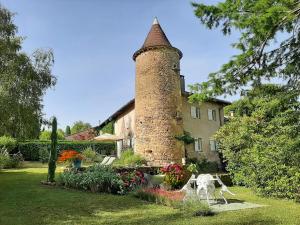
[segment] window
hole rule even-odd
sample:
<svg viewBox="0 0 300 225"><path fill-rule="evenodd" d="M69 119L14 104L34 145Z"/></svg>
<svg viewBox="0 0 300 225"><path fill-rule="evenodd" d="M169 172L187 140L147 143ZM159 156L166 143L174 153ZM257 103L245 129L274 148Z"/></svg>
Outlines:
<svg viewBox="0 0 300 225"><path fill-rule="evenodd" d="M195 147L195 151L197 152L201 152L202 150L202 139L200 138L195 138L195 142L194 143Z"/></svg>
<svg viewBox="0 0 300 225"><path fill-rule="evenodd" d="M217 151L217 142L214 140L209 140L210 150L213 151Z"/></svg>
<svg viewBox="0 0 300 225"><path fill-rule="evenodd" d="M212 120L216 121L216 110L208 109L208 120Z"/></svg>
<svg viewBox="0 0 300 225"><path fill-rule="evenodd" d="M191 114L192 118L199 118L200 120L200 108L199 107L191 106Z"/></svg>

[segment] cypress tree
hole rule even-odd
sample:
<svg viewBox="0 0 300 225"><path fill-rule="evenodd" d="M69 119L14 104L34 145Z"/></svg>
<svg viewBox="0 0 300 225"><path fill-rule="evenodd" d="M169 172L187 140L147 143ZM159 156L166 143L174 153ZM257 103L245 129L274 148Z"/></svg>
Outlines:
<svg viewBox="0 0 300 225"><path fill-rule="evenodd" d="M67 136L71 135L71 131L70 126L67 125L66 127L65 136Z"/></svg>
<svg viewBox="0 0 300 225"><path fill-rule="evenodd" d="M50 182L54 182L56 166L57 154L57 120L55 116L52 121L52 125L51 142L51 146L49 159L48 166L48 177L47 181Z"/></svg>

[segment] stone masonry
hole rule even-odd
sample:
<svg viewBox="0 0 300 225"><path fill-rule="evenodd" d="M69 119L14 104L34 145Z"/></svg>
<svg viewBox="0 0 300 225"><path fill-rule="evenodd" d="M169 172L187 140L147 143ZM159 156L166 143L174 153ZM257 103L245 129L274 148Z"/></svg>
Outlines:
<svg viewBox="0 0 300 225"><path fill-rule="evenodd" d="M179 75L181 53L179 50L171 46L156 19L142 48L134 54L134 59L136 63L135 118L135 151L146 159L151 165L160 166L172 162L176 162L180 163L184 155L184 147L182 142L177 140L176 137L183 134L182 108L182 104L180 82L180 73Z"/></svg>

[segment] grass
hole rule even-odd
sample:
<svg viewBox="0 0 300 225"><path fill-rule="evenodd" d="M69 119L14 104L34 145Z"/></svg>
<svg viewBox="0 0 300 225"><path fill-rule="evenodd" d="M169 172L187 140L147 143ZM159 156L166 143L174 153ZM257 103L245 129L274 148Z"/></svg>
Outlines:
<svg viewBox="0 0 300 225"><path fill-rule="evenodd" d="M25 163L26 168L10 170L3 170L0 174L0 225L39 225L50 224L61 225L73 224L75 225L90 224L94 225L99 224L126 224L130 225L139 224L156 225L176 224L231 225L275 225L279 224L286 225L300 225L300 204L285 200L268 199L259 197L255 195L248 189L240 187L232 187L231 190L238 194L234 198L239 200L268 205L267 207L220 213L212 217L190 217L183 214L178 210L163 206L148 203L135 198L131 196L120 196L104 194L96 194L41 185L40 181L46 178L47 166L36 163Z"/></svg>

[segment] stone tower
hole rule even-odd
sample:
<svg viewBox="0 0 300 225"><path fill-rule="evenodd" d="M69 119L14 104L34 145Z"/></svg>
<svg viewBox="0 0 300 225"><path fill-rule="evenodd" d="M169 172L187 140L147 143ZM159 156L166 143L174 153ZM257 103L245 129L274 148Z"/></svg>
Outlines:
<svg viewBox="0 0 300 225"><path fill-rule="evenodd" d="M150 31L142 47L134 53L133 58L136 63L135 110L135 151L146 159L150 165L161 166L167 163L174 162L181 163L184 153L183 143L175 138L183 134L182 113L182 103L180 81L180 60L182 56L181 51L171 45L156 18L155 18Z"/></svg>

